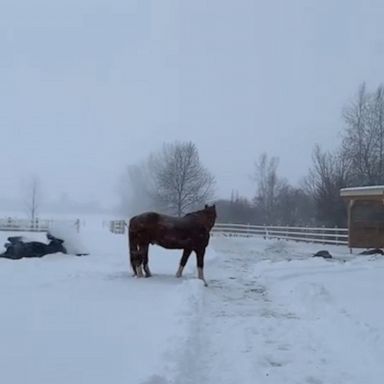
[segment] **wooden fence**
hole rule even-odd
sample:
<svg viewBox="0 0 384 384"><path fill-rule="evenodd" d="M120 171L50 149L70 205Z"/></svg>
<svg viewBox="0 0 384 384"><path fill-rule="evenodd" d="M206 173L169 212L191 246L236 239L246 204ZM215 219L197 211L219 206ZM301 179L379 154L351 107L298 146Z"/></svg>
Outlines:
<svg viewBox="0 0 384 384"><path fill-rule="evenodd" d="M263 226L240 224L231 224L217 223L212 230L212 235L215 236L238 237L262 237L265 239L281 239L305 242L328 244L347 245L348 243L348 228L342 228L308 227L268 226ZM110 222L109 228L112 233L121 234L125 233L126 222L123 220L115 220Z"/></svg>

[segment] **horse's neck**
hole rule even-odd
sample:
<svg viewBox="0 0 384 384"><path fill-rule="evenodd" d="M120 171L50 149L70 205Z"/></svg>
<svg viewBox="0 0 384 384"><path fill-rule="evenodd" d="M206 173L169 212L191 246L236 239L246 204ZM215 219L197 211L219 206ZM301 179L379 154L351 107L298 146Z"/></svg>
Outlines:
<svg viewBox="0 0 384 384"><path fill-rule="evenodd" d="M210 231L214 224L214 220L212 220L209 216L204 213L206 212L199 211L198 212L194 212L186 215L183 217L187 218L192 219L190 220L196 221L200 224L204 226L208 231Z"/></svg>

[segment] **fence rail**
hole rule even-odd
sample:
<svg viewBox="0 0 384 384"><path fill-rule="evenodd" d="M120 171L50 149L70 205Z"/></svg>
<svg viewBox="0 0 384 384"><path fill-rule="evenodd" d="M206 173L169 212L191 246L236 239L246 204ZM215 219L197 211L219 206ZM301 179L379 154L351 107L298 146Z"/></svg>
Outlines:
<svg viewBox="0 0 384 384"><path fill-rule="evenodd" d="M125 232L125 228L127 224L125 220L111 220L109 224L109 229L112 233L119 234L124 234Z"/></svg>
<svg viewBox="0 0 384 384"><path fill-rule="evenodd" d="M317 243L329 244L348 245L348 228L342 228L308 227L268 226L262 226L242 224L237 224L217 223L212 229L212 236L219 236L221 235L229 237L262 237L266 239L281 239ZM112 233L121 234L125 233L126 222L123 220L115 220L110 222L109 228Z"/></svg>
<svg viewBox="0 0 384 384"><path fill-rule="evenodd" d="M37 218L33 220L25 219L17 219L9 217L10 218L0 218L0 231L12 231L17 232L21 231L34 232L47 232L53 226L59 223L67 225L73 225L79 233L80 229L80 220L55 220L39 219Z"/></svg>

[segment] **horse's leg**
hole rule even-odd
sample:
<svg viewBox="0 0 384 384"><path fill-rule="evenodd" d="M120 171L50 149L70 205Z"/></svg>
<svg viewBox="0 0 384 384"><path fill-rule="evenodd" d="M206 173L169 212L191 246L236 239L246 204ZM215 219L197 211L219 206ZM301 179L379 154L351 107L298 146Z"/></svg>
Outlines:
<svg viewBox="0 0 384 384"><path fill-rule="evenodd" d="M136 261L138 249L137 250L138 247L136 243L134 231L129 230L128 235L129 250L130 260L131 267L133 272L133 276L137 276Z"/></svg>
<svg viewBox="0 0 384 384"><path fill-rule="evenodd" d="M145 273L145 277L150 277L152 276L150 270L148 266L148 252L149 246L148 244L144 246L143 246L141 250L142 259L143 263L143 268Z"/></svg>
<svg viewBox="0 0 384 384"><path fill-rule="evenodd" d="M183 251L182 258L181 256L179 267L176 274L176 277L180 278L182 275L183 270L185 266L187 263L189 257L192 251L193 250L188 249L184 249Z"/></svg>
<svg viewBox="0 0 384 384"><path fill-rule="evenodd" d="M135 257L134 262L138 278L144 277L143 270L142 266L143 268L142 262L143 264L142 250L143 246L139 245L138 246L138 250Z"/></svg>
<svg viewBox="0 0 384 384"><path fill-rule="evenodd" d="M196 253L197 260L198 278L202 280L203 281L205 286L209 286L208 285L204 277L204 262L205 248L203 248L195 251Z"/></svg>

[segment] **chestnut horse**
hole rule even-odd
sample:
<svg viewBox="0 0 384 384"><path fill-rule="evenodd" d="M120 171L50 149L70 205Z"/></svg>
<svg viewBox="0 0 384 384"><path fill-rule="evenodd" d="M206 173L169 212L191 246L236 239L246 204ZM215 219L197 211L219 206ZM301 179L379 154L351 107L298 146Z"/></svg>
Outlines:
<svg viewBox="0 0 384 384"><path fill-rule="evenodd" d="M210 232L215 223L216 217L216 209L215 205L210 206L206 205L204 209L189 213L182 217L175 217L161 214L154 212L146 212L131 218L129 222L129 228L128 232L129 240L130 261L135 276L142 277L143 275L142 267L146 277L150 277L151 273L148 264L148 249L150 244L156 244L168 249L183 249L183 253L181 258L180 263L176 276L180 277L191 253L195 251L197 260L198 277L207 285L205 280L203 271L205 250L209 242Z"/></svg>

